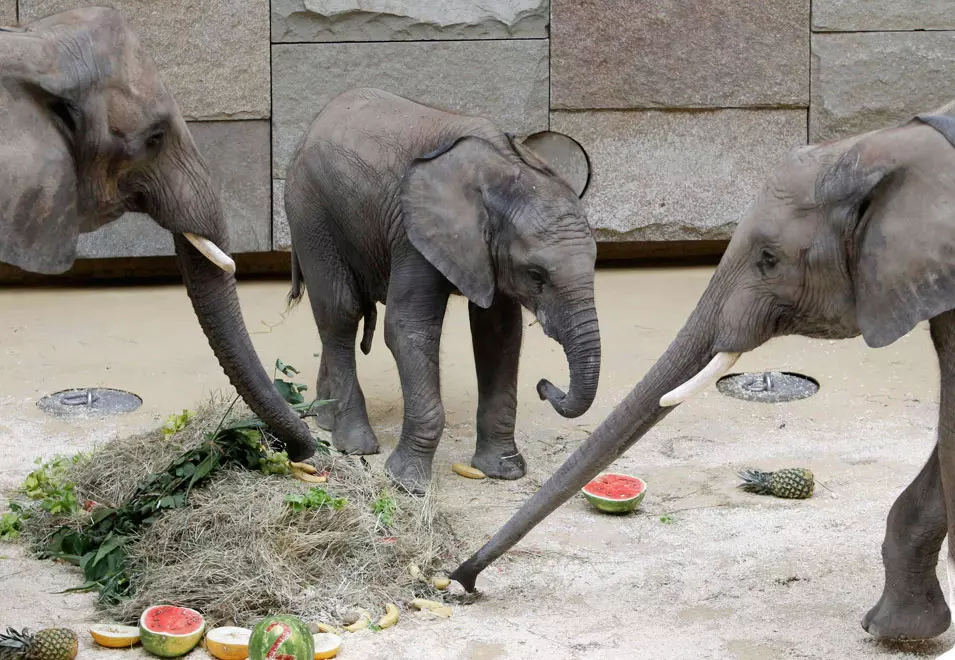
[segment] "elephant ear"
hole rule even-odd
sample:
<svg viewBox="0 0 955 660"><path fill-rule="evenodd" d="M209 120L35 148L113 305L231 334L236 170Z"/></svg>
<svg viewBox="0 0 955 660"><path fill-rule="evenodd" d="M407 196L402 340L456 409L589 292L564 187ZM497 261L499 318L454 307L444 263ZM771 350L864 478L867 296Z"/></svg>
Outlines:
<svg viewBox="0 0 955 660"><path fill-rule="evenodd" d="M522 143L511 141L520 156L530 165L530 158L544 162L550 171L563 180L572 188L578 197L582 198L588 187L591 179L591 166L589 158L585 150L576 140L562 133L551 131L542 131L526 137Z"/></svg>
<svg viewBox="0 0 955 660"><path fill-rule="evenodd" d="M476 137L465 137L415 161L402 182L402 211L405 229L413 246L471 301L483 308L490 307L495 291L495 276L489 243L492 229L487 200L489 194L498 191L501 178L514 175L509 170L517 165L509 164L490 143Z"/></svg>
<svg viewBox="0 0 955 660"><path fill-rule="evenodd" d="M955 307L955 201L951 191L955 181L955 150L938 129L930 130L922 121L891 131L874 133L860 140L834 167L831 190L853 209L859 222L853 240L857 254L852 274L855 288L858 325L868 346L887 347L920 323ZM893 147L898 140L917 141L919 148L904 151L918 153L920 167L931 174L929 178L892 158L900 150ZM937 174L946 178L943 186L933 179ZM945 124L955 129L955 122L945 117Z"/></svg>

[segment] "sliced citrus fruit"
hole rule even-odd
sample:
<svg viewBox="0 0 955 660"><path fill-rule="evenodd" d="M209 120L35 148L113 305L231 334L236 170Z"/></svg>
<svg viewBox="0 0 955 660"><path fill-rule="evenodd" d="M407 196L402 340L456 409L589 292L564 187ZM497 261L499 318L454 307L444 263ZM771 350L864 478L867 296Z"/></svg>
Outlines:
<svg viewBox="0 0 955 660"><path fill-rule="evenodd" d="M131 626L102 624L98 624L91 627L89 631L93 639L98 645L109 648L129 648L140 642L140 632L138 627Z"/></svg>

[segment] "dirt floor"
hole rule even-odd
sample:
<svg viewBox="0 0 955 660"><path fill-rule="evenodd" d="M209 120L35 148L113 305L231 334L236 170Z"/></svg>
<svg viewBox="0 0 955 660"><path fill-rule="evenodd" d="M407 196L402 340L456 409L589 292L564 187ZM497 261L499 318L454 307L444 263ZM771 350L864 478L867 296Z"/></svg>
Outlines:
<svg viewBox="0 0 955 660"><path fill-rule="evenodd" d="M617 470L644 477L649 491L639 514L615 518L597 513L580 497L573 499L524 540L515 556L488 569L478 583L482 596L471 606L456 606L452 620L426 621L408 614L390 631L348 635L341 657L430 659L571 658L772 659L933 658L954 644L955 631L916 647L875 643L860 627L859 620L883 588L880 548L888 507L926 460L935 438L938 372L925 324L891 347L870 351L861 339L837 342L786 337L743 357L736 370L790 369L818 379L822 390L808 400L778 405L741 402L712 391L680 407L614 465ZM228 387L180 287L0 291L0 489L17 486L37 457L83 449L114 435L157 425L170 413L195 406L209 391ZM447 316L441 367L448 426L435 463L443 504L477 544L495 530L607 414L662 353L705 287L711 268L656 270L604 270L598 274L597 293L604 352L600 394L590 413L573 421L561 418L535 395L534 384L544 376L565 387L568 377L560 347L535 327L527 327L520 379L519 441L529 462L529 476L518 482L469 481L450 473L450 463L468 460L472 451L476 392L465 302L455 298ZM91 596L56 593L80 582L73 570L28 558L20 547L0 544L0 626L68 625L79 632L96 619ZM270 365L278 357L300 369L313 386L320 343L306 304L283 319L285 283L240 283L243 309L262 361ZM65 422L49 418L34 405L40 396L74 386L106 386L134 391L145 400L138 412L97 421ZM387 453L397 441L402 405L396 369L379 330L371 356L359 356L359 370L374 426ZM794 466L810 467L823 484L810 501L786 501L738 492L735 471L747 467L773 469ZM83 635L81 657L137 657L142 651L97 652ZM371 458L380 469L388 453Z"/></svg>

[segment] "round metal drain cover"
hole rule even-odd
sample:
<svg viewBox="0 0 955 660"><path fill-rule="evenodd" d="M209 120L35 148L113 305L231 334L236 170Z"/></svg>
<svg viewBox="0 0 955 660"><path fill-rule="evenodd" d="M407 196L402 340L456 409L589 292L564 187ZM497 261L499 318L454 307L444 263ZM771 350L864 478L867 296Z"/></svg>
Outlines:
<svg viewBox="0 0 955 660"><path fill-rule="evenodd" d="M819 384L814 378L795 373L772 371L773 372L730 374L717 381L717 390L727 396L747 401L770 403L781 403L807 398L815 394L819 389Z"/></svg>
<svg viewBox="0 0 955 660"><path fill-rule="evenodd" d="M142 405L142 400L139 396L125 391L107 388L75 388L58 392L44 397L37 402L37 406L46 412L55 416L105 415L127 413L135 410Z"/></svg>

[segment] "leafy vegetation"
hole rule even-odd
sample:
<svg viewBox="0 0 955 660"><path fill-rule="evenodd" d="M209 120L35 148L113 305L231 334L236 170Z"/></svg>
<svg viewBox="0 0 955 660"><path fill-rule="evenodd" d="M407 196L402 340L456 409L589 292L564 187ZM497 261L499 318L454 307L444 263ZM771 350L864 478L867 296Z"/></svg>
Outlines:
<svg viewBox="0 0 955 660"><path fill-rule="evenodd" d="M186 428L195 415L194 412L184 409L181 414L174 414L168 417L162 428L163 436L170 436L175 434Z"/></svg>
<svg viewBox="0 0 955 660"><path fill-rule="evenodd" d="M76 497L74 484L68 481L70 467L85 459L85 455L58 457L47 463L37 460L39 467L28 475L22 489L23 494L46 512L66 522L41 542L40 556L64 560L80 567L84 572L85 584L67 591L97 590L102 603L115 603L132 595L133 589L127 570L126 544L143 526L151 524L165 511L185 506L193 489L205 482L217 471L227 466L237 466L270 474L289 474L290 468L287 453L273 451L268 447L269 428L259 417L252 417L223 425L231 410L231 405L214 432L207 432L201 445L179 454L165 469L149 475L123 505L115 508L88 503L88 515L69 517L84 509ZM10 502L11 512L0 516L0 540L14 540L21 534L23 522L33 515L32 506ZM303 417L309 415L314 406L326 403L317 401L306 404L301 393L307 389L305 385L276 378L274 383L285 400ZM345 499L330 497L323 489L313 489L291 507L314 508L327 505L339 509L345 506ZM168 418L162 428L163 437L171 437L188 427L196 413L185 410ZM275 368L289 378L300 372L278 359ZM329 443L317 439L318 452L329 453Z"/></svg>
<svg viewBox="0 0 955 660"><path fill-rule="evenodd" d="M307 391L308 387L304 384L292 382L277 378L272 381L282 397L290 404L302 404L305 400L302 392ZM277 359L275 365L275 369L290 378L300 373L297 369Z"/></svg>
<svg viewBox="0 0 955 660"><path fill-rule="evenodd" d="M394 525L395 519L395 514L397 510L397 501L387 491L383 491L373 503L372 508L380 523L389 527Z"/></svg>
<svg viewBox="0 0 955 660"><path fill-rule="evenodd" d="M318 509L325 506L338 510L344 509L348 501L344 498L338 498L330 496L324 488L313 487L303 495L297 495L291 494L286 496L285 500L293 511L299 512L307 510Z"/></svg>

